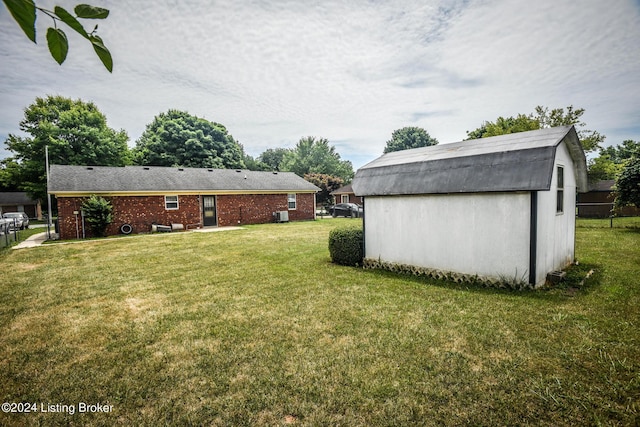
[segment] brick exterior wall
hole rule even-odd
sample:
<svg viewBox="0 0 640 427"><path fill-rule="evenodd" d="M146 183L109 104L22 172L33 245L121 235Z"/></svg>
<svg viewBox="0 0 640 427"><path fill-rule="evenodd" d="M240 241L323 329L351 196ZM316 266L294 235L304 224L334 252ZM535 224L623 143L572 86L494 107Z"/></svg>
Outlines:
<svg viewBox="0 0 640 427"><path fill-rule="evenodd" d="M217 204L218 226L228 226L246 224L256 224L274 222L274 218L273 213L277 211L289 211L289 221L306 220L311 220L315 218L314 198L314 194L303 193L305 194L297 194L296 201L296 210L288 210L288 194L226 195L221 195L217 196Z"/></svg>
<svg viewBox="0 0 640 427"><path fill-rule="evenodd" d="M335 204L344 203L342 200L342 196L343 194L347 194L349 196L348 203L353 203L361 205L363 204L362 197L358 197L353 193L343 193L341 194L335 194L334 196Z"/></svg>
<svg viewBox="0 0 640 427"><path fill-rule="evenodd" d="M173 223L183 224L184 228L194 228L202 225L201 197L196 195L179 195L179 210L165 210L165 196L130 196L104 197L113 205L113 221L106 230L107 235L120 234L121 225L127 223L131 225L134 233L146 233L151 231L152 224L169 225ZM287 194L264 194L220 195L216 196L216 205L218 226L229 226L247 224L254 224L274 222L273 211L289 211L290 221L315 219L314 193L297 194L297 210L288 210L288 202ZM74 211L80 211L84 197L62 197L57 199L59 228L60 239L71 239L82 238L82 225L80 215L74 215ZM85 224L85 237L92 237L91 231Z"/></svg>

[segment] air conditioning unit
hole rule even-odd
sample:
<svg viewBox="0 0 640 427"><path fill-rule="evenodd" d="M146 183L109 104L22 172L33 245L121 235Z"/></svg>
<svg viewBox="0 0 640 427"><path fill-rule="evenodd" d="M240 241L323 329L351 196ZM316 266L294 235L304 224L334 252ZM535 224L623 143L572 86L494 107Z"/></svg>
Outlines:
<svg viewBox="0 0 640 427"><path fill-rule="evenodd" d="M276 211L278 212L274 212L274 214L276 222L288 222L289 220L289 218L288 211Z"/></svg>

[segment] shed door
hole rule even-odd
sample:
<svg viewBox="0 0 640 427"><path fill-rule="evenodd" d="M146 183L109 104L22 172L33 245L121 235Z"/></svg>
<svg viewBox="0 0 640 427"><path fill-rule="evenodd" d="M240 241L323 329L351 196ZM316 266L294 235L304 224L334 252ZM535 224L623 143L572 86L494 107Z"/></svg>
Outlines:
<svg viewBox="0 0 640 427"><path fill-rule="evenodd" d="M215 196L203 196L203 226L217 226L216 207L216 203Z"/></svg>

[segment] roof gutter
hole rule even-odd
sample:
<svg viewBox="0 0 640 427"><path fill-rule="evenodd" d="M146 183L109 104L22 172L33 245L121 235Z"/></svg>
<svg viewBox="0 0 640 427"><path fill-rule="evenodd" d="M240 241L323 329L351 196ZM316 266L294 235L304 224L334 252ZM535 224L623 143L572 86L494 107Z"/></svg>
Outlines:
<svg viewBox="0 0 640 427"><path fill-rule="evenodd" d="M306 190L285 189L281 190L172 190L160 191L156 190L150 191L79 191L49 190L48 193L57 197L83 197L92 195L111 196L115 197L120 196L153 196L176 195L235 195L258 194L290 194L295 193L299 194L308 193L314 194L318 192L317 190Z"/></svg>

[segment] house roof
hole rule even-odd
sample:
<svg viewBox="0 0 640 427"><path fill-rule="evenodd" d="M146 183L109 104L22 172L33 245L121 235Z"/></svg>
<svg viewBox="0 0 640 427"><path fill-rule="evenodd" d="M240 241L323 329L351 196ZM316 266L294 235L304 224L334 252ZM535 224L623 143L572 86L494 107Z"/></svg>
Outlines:
<svg viewBox="0 0 640 427"><path fill-rule="evenodd" d="M574 126L564 126L498 136L387 153L359 169L353 181L353 188L357 196L414 194L429 194L550 190L556 148L564 141L574 162L578 191L587 191L586 159Z"/></svg>
<svg viewBox="0 0 640 427"><path fill-rule="evenodd" d="M8 206L21 205L34 205L38 202L31 198L24 192L0 192L0 205Z"/></svg>
<svg viewBox="0 0 640 427"><path fill-rule="evenodd" d="M613 191L613 187L615 186L615 180L602 180L594 183L590 185L589 190L591 192L606 192L608 193Z"/></svg>
<svg viewBox="0 0 640 427"><path fill-rule="evenodd" d="M331 195L344 194L349 194L354 192L352 186L352 184L348 184L344 186L337 189L330 193Z"/></svg>
<svg viewBox="0 0 640 427"><path fill-rule="evenodd" d="M291 172L269 172L229 169L184 168L145 166L130 166L120 167L52 165L50 168L48 192L52 194L159 194L180 192L182 194L199 193L251 193L316 192L319 188Z"/></svg>

